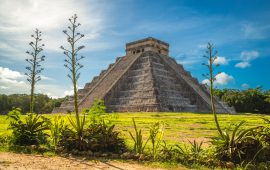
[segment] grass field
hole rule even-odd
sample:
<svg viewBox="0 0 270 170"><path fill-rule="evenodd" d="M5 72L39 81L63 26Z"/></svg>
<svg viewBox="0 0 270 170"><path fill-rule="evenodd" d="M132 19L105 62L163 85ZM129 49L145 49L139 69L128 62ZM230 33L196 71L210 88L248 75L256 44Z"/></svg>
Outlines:
<svg viewBox="0 0 270 170"><path fill-rule="evenodd" d="M165 128L164 139L169 143L176 143L189 140L193 141L195 139L198 141L203 141L207 142L210 138L216 134L216 130L212 114L185 113L116 113L109 119L116 125L116 129L121 132L122 135L126 140L129 146L131 139L127 131L134 132L132 121L133 116L136 121L138 128L142 128L143 132L145 138L148 134L148 127L155 122L160 121L166 124ZM261 115L255 114L238 114L234 115L224 114L219 114L218 116L220 124L223 129L226 128L229 130L236 124L243 120L247 121L244 127L252 127L261 125L263 122L261 117L265 117L270 118L270 116ZM11 133L8 129L7 131L9 121L6 118L6 116L0 116L0 135L7 135ZM45 116L51 118L56 115L47 115Z"/></svg>

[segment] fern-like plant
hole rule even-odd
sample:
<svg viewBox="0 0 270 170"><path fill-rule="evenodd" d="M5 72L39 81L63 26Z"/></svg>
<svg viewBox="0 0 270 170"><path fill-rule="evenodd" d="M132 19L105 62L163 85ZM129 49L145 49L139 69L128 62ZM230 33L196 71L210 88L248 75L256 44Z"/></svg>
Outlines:
<svg viewBox="0 0 270 170"><path fill-rule="evenodd" d="M32 113L28 113L24 120L23 119L21 115L21 110L17 108L16 108L9 112L8 114L8 118L11 119L9 126L9 129L13 130L12 131L12 138L13 136L12 142L16 145L39 145L45 143L48 135L44 131L49 129L48 124L48 119L41 115L37 115Z"/></svg>

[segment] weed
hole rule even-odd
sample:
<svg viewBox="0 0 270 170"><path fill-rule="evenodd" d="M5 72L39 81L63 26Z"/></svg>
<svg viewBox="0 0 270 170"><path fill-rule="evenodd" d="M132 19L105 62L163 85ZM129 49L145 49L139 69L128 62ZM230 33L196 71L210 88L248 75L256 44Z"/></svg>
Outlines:
<svg viewBox="0 0 270 170"><path fill-rule="evenodd" d="M132 118L133 125L135 132L135 133L134 137L130 131L129 133L134 143L133 148L134 152L136 153L140 153L140 154L144 152L145 147L148 142L150 138L148 138L144 144L142 134L141 128L139 131L137 128L136 123L134 118Z"/></svg>

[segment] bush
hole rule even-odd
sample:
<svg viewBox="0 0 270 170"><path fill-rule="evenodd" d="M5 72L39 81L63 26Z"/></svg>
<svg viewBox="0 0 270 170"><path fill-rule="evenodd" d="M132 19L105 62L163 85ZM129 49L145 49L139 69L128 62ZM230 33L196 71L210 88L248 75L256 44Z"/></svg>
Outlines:
<svg viewBox="0 0 270 170"><path fill-rule="evenodd" d="M158 159L162 161L169 161L167 160L175 161L175 160L178 156L179 153L177 147L176 149L176 145L168 145L164 140L162 144L161 143L161 148L157 158Z"/></svg>
<svg viewBox="0 0 270 170"><path fill-rule="evenodd" d="M106 114L106 107L103 100L95 100L91 108L90 109L86 109L85 112L87 112L90 118L91 123L99 123L103 121L105 119L101 119L101 116Z"/></svg>
<svg viewBox="0 0 270 170"><path fill-rule="evenodd" d="M0 152L1 150L1 149L8 148L8 147L10 143L10 136L0 136Z"/></svg>
<svg viewBox="0 0 270 170"><path fill-rule="evenodd" d="M36 145L45 144L47 141L47 137L48 135L43 131L49 129L48 126L48 119L40 115L38 115L31 113L27 114L24 121L21 115L21 110L18 108L16 108L14 109L8 113L8 118L11 119L9 126L9 129L13 130L12 131L12 143L16 145L23 145L21 146L30 145Z"/></svg>
<svg viewBox="0 0 270 170"><path fill-rule="evenodd" d="M121 138L119 136L120 133L115 131L114 129L115 125L108 125L103 121L102 123L96 124L92 124L85 132L85 136L88 140L89 150L97 152L97 151L108 152L117 152L121 151L122 152L126 149L125 147L124 140Z"/></svg>
<svg viewBox="0 0 270 170"><path fill-rule="evenodd" d="M103 100L95 100L92 106L89 110L89 114L100 115L105 114L106 112L106 107Z"/></svg>
<svg viewBox="0 0 270 170"><path fill-rule="evenodd" d="M59 115L54 117L53 121L51 121L49 126L50 128L50 136L52 140L52 143L55 148L55 150L57 146L59 141L61 138L63 133L67 128L67 124L65 120L66 119L64 119Z"/></svg>
<svg viewBox="0 0 270 170"><path fill-rule="evenodd" d="M93 124L91 124L88 128L83 131L82 139L77 139L76 136L72 130L66 129L63 133L61 140L59 142L59 146L62 146L67 152L74 150L85 151L90 150L94 152L118 152L126 150L125 144L123 139L119 137L119 133L114 130L115 125L111 125L111 126L107 125L103 120L103 123Z"/></svg>
<svg viewBox="0 0 270 170"><path fill-rule="evenodd" d="M82 151L87 150L87 142L83 137L79 139L75 132L68 128L67 128L63 130L62 134L57 146L64 149L65 152L69 152L73 150L75 150Z"/></svg>
<svg viewBox="0 0 270 170"><path fill-rule="evenodd" d="M202 147L203 142L198 142L194 140L193 142L188 141L190 142L187 145L186 143L171 145L167 145L167 144L164 140L161 146L161 148L160 153L159 153L157 158L162 161L169 161L167 160L183 163L181 164L188 165L201 164L208 165L208 156L206 150L205 151Z"/></svg>
<svg viewBox="0 0 270 170"><path fill-rule="evenodd" d="M212 143L215 149L215 157L222 161L231 161L235 163L239 163L244 161L247 162L251 161L258 162L265 161L269 160L270 155L270 151L268 138L265 132L265 128L263 127L259 127L251 128L244 130L239 128L246 122L242 121L235 127L231 135L227 132L224 132L224 136L219 136L213 139Z"/></svg>

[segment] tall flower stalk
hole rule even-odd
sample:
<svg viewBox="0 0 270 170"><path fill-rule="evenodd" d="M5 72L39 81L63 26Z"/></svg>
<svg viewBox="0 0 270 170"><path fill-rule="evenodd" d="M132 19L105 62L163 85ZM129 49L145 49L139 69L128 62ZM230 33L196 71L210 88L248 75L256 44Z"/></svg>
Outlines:
<svg viewBox="0 0 270 170"><path fill-rule="evenodd" d="M32 49L30 51L26 51L27 54L31 56L25 60L31 65L26 67L26 68L28 72L24 74L27 76L27 80L30 84L31 85L30 98L30 113L33 113L34 111L35 99L34 91L35 93L35 86L37 82L41 80L41 77L38 75L45 69L41 67L40 63L43 61L44 61L45 56L43 55L41 56L40 54L43 50L43 46L46 46L43 44L41 44L42 39L41 38L42 33L37 28L32 36L31 34L31 36L34 40L29 43Z"/></svg>
<svg viewBox="0 0 270 170"><path fill-rule="evenodd" d="M217 53L218 53L215 49L214 51L214 46L213 44L208 42L207 47L206 53L203 57L207 59L207 63L203 63L203 65L207 67L209 72L205 74L202 75L208 80L210 88L210 93L211 103L212 111L214 118L215 123L218 131L221 136L223 136L223 134L219 124L216 112L215 102L214 97L214 80L215 82L217 75L220 73L214 73L216 68L220 65L215 63L215 62L217 58Z"/></svg>
<svg viewBox="0 0 270 170"><path fill-rule="evenodd" d="M79 70L84 66L78 62L85 57L81 56L78 56L79 51L83 49L86 46L77 46L78 41L85 36L82 34L78 32L78 28L81 24L77 22L77 18L78 18L76 14L74 14L69 20L70 25L67 30L63 30L63 32L67 37L67 41L69 45L68 49L62 46L60 48L65 52L63 52L66 57L64 66L68 69L69 73L67 76L71 79L73 85L74 97L74 109L76 116L76 124L71 118L69 119L72 125L76 130L76 131L78 138L82 137L83 128L85 124L85 117L81 122L79 115L78 104L77 87L77 83L80 76Z"/></svg>

